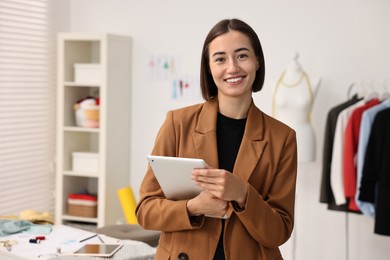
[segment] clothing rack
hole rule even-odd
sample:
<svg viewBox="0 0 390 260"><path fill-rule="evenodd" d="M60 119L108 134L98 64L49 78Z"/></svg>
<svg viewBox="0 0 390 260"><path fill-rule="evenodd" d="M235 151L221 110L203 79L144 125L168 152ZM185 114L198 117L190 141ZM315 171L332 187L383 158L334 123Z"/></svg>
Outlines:
<svg viewBox="0 0 390 260"><path fill-rule="evenodd" d="M351 98L354 93L358 94L358 96L368 99L376 97L383 99L390 98L390 79L378 80L372 80L364 79L362 80L353 82L349 85L347 93L347 99Z"/></svg>
<svg viewBox="0 0 390 260"><path fill-rule="evenodd" d="M384 79L380 80L376 79L362 79L364 80L356 81L352 82L348 87L347 92L347 100L358 99L362 99L367 102L375 99L379 100L380 103L385 102L389 102L390 98L390 79ZM350 232L350 213L354 213L354 211L351 211L347 208L345 212L345 259L349 260L350 256L350 238L349 240ZM335 123L334 115L336 115L336 111L340 111L353 103L345 104L344 108L339 107L335 106L335 110L333 110L331 116L333 115L330 126ZM325 203L329 203L332 207L332 201L327 201L326 193L321 193L320 202ZM335 210L344 210L341 208L331 207L328 209ZM325 167L323 169L323 173L327 173L329 168ZM324 157L324 165L326 165L327 161L329 157ZM327 186L321 185L321 192L324 192L323 188ZM335 140L331 138L327 135L324 136L329 137L332 143ZM332 150L333 146L327 146ZM323 179L324 182L325 184L327 179ZM381 107L384 109L385 105ZM341 102L340 105L344 105ZM330 154L324 152L324 154ZM328 149L326 152L330 151ZM347 200L347 205L349 204Z"/></svg>
<svg viewBox="0 0 390 260"><path fill-rule="evenodd" d="M346 216L345 233L345 239L346 255L345 253L346 257L346 258L344 259L349 260L349 211L348 213L347 211L345 216Z"/></svg>
<svg viewBox="0 0 390 260"><path fill-rule="evenodd" d="M353 90L356 89L356 94L361 97L367 100L374 98L378 98L382 100L390 98L390 79L377 80L371 79L372 80L364 79L358 82L352 82L348 88L347 97L348 99L351 98L354 93ZM346 256L346 260L349 260L349 212L346 212L346 216L345 221L346 221L345 234Z"/></svg>

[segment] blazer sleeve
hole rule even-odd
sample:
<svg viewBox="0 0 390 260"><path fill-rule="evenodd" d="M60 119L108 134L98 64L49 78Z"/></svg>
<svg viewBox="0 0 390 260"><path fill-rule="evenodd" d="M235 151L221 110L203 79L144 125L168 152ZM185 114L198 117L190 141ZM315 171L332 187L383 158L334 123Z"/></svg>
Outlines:
<svg viewBox="0 0 390 260"><path fill-rule="evenodd" d="M268 247L275 247L279 246L287 241L291 235L293 229L294 217L295 192L297 169L297 148L295 131L291 130L286 139L280 155L276 173L269 191L266 197L262 197L256 189L256 188L248 184L249 188L245 209L241 211L234 207L237 215L245 226L250 235L263 246Z"/></svg>
<svg viewBox="0 0 390 260"><path fill-rule="evenodd" d="M202 224L204 220L204 217L189 217L187 210L187 200L181 200L175 201L166 199L160 186L149 164L147 170L140 188L140 200L136 208L137 219L140 225L146 229L159 230L169 232L192 229L199 228ZM157 135L152 153L153 155L172 156L176 156L176 145L173 118L173 112L169 111L164 122Z"/></svg>

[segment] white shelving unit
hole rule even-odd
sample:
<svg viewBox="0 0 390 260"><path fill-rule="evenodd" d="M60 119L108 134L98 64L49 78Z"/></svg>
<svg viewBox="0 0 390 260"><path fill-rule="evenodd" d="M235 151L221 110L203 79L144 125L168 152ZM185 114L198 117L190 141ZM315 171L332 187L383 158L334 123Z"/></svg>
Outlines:
<svg viewBox="0 0 390 260"><path fill-rule="evenodd" d="M57 127L56 206L55 219L57 224L70 224L74 222L96 225L96 227L112 224L123 218L123 212L117 194L117 190L129 185L130 135L130 110L131 70L131 38L124 36L105 34L75 33L58 33L58 57L57 121ZM73 105L79 100L88 96L100 97L100 120L98 128L78 127L76 123ZM84 189L98 196L97 218L82 217L69 215L67 211L67 202L69 194L79 192ZM81 152L79 151L98 153L98 172L78 172L72 170L72 152ZM74 67L75 63L90 64L99 64L101 69L98 83L94 82L75 83L75 72Z"/></svg>

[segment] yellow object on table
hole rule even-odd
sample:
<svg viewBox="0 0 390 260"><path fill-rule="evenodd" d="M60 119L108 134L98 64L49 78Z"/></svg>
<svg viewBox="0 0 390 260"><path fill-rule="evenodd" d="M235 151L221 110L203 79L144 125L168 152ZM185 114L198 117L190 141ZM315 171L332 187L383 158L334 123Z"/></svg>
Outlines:
<svg viewBox="0 0 390 260"><path fill-rule="evenodd" d="M117 191L118 195L123 211L125 215L126 221L129 224L138 224L138 222L135 213L136 205L136 201L132 190L131 187L127 187L120 189Z"/></svg>

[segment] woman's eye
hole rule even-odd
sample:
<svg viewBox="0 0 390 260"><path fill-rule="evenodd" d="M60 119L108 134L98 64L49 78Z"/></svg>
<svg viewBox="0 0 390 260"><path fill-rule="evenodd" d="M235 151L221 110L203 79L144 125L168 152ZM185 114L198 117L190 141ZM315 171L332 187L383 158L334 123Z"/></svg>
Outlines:
<svg viewBox="0 0 390 260"><path fill-rule="evenodd" d="M238 59L243 59L248 57L248 55L246 54L239 54L238 57Z"/></svg>
<svg viewBox="0 0 390 260"><path fill-rule="evenodd" d="M219 57L215 59L215 62L223 62L224 60L224 58L220 57Z"/></svg>

